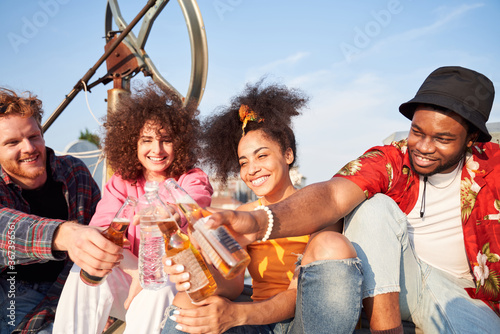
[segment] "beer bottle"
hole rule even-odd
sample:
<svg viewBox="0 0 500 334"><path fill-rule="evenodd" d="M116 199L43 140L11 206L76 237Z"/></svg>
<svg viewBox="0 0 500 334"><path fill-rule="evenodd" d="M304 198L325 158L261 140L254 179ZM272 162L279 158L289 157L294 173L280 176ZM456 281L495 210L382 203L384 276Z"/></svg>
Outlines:
<svg viewBox="0 0 500 334"><path fill-rule="evenodd" d="M123 247L124 239L124 234L128 227L130 223L134 213L135 208L137 204L137 199L132 196L128 196L125 201L121 207L115 215L111 223L108 228L103 231L102 234L105 238L113 242L118 246ZM106 276L100 277L91 275L82 269L80 272L80 277L82 281L88 285L93 286L97 286L104 282Z"/></svg>
<svg viewBox="0 0 500 334"><path fill-rule="evenodd" d="M183 265L185 269L190 275L190 289L186 291L191 300L196 303L210 296L215 292L217 285L204 260L198 250L192 246L188 236L181 231L175 223L171 224L163 224L160 228L165 239L165 248L166 256L171 257L174 263L178 263Z"/></svg>
<svg viewBox="0 0 500 334"><path fill-rule="evenodd" d="M213 264L226 279L231 279L242 273L246 268L250 262L250 258L248 254L236 241L225 226L221 226L214 230L205 228L204 225L212 213L200 207L174 179L170 178L165 181L164 185L171 195L175 200L178 207L188 221L192 236L211 260Z"/></svg>

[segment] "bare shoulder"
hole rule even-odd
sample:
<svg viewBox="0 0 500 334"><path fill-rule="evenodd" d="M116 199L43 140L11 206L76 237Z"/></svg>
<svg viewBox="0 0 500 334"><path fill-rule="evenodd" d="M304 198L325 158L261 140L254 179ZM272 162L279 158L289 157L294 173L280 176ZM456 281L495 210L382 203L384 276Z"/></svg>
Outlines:
<svg viewBox="0 0 500 334"><path fill-rule="evenodd" d="M235 210L239 211L253 211L258 205L258 201L256 201L252 202L246 203L240 206Z"/></svg>

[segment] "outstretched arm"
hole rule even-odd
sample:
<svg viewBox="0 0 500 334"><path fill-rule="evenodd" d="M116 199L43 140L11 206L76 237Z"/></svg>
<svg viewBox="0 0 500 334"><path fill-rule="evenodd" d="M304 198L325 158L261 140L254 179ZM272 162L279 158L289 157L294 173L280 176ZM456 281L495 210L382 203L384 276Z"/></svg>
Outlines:
<svg viewBox="0 0 500 334"><path fill-rule="evenodd" d="M274 216L274 225L270 239L311 234L335 223L350 212L366 198L362 190L353 182L347 179L335 177L327 181L310 185L298 191L283 201L269 206ZM226 211L214 213L206 226L212 228L225 224L242 236L237 240L244 246L263 237L268 227L268 215L262 210L252 212Z"/></svg>
<svg viewBox="0 0 500 334"><path fill-rule="evenodd" d="M4 233L4 238L0 238L1 251L0 256L0 267L10 265L34 263L43 260L63 260L67 255L78 265L92 275L102 276L109 272L114 265L121 259L121 248L102 236L99 229L79 224L77 222L43 218L0 205L0 223L1 229Z"/></svg>
<svg viewBox="0 0 500 334"><path fill-rule="evenodd" d="M122 248L105 238L97 228L78 224L75 222L66 222L61 224L54 234L52 249L56 251L66 251L71 259L80 267L91 275L102 277L111 271L114 266L122 259Z"/></svg>
<svg viewBox="0 0 500 334"><path fill-rule="evenodd" d="M2 203L0 207L0 245L0 268L8 265L13 266L17 264L25 264L37 262L41 260L60 260L66 257L66 253L54 253L52 249L52 241L54 233L63 222L62 220L48 219L29 214L6 206Z"/></svg>

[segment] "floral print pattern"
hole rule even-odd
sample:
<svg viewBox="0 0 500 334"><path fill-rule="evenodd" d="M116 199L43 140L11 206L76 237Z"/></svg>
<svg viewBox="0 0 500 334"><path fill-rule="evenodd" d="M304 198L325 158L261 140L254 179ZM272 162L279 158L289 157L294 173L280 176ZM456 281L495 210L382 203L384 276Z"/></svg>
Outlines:
<svg viewBox="0 0 500 334"><path fill-rule="evenodd" d="M472 180L467 178L461 180L460 192L461 192L460 196L461 202L461 212L463 221L468 219L471 213L474 206L478 191L476 187L473 187Z"/></svg>
<svg viewBox="0 0 500 334"><path fill-rule="evenodd" d="M476 279L478 288L484 285L485 278L486 279L488 279L489 275L489 269L486 263L487 261L487 257L485 254L481 254L481 252L478 252L477 259L477 263L478 263L474 268L474 275Z"/></svg>
<svg viewBox="0 0 500 334"><path fill-rule="evenodd" d="M354 175L358 171L361 169L361 163L358 158L358 160L354 160L345 165L337 174L348 176L346 175Z"/></svg>
<svg viewBox="0 0 500 334"><path fill-rule="evenodd" d="M477 262L473 269L476 280L476 292L483 288L486 292L495 296L500 296L500 275L495 271L489 269L488 263L496 263L500 261L500 255L493 253L491 253L489 247L489 242L483 246L482 251L483 252L479 251L477 255Z"/></svg>
<svg viewBox="0 0 500 334"><path fill-rule="evenodd" d="M374 151L376 152L370 152L366 153L357 159L350 162L343 167L337 174L343 175L345 176L354 175L361 169L362 163L361 165L361 160L365 158L369 158L378 156L382 156L382 152L378 152Z"/></svg>

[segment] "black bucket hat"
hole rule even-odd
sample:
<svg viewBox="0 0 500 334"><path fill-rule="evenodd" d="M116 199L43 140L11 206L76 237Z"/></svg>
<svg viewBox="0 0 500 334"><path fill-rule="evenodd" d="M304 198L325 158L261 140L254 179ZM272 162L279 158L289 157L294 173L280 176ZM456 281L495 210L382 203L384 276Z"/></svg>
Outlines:
<svg viewBox="0 0 500 334"><path fill-rule="evenodd" d="M426 79L413 99L403 104L399 107L399 111L406 117L411 120L416 108L420 104L430 104L451 110L459 115L479 129L480 133L477 142L488 142L492 138L486 127L486 123L490 115L495 93L493 84L487 77L482 74L466 68L454 66L441 67L432 72Z"/></svg>

